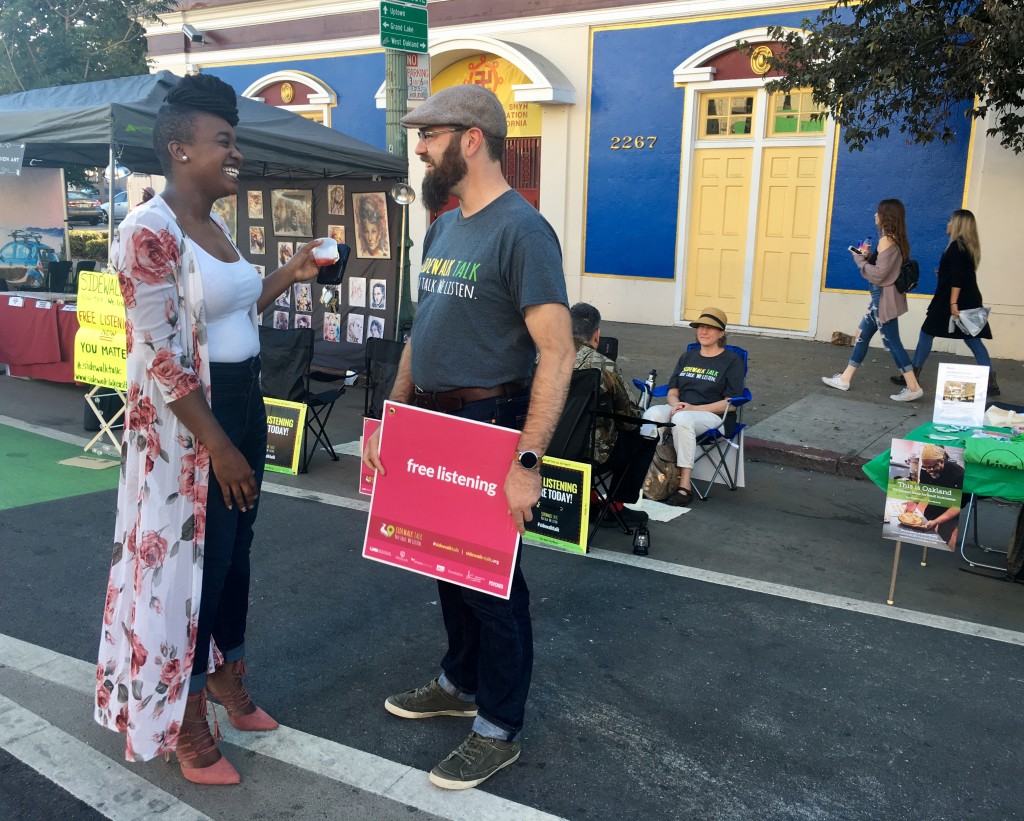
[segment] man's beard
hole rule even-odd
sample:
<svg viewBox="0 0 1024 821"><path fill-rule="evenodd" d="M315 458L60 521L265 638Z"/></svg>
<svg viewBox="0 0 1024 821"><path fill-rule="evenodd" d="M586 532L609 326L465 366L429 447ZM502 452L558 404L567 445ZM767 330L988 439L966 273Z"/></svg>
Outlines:
<svg viewBox="0 0 1024 821"><path fill-rule="evenodd" d="M435 165L432 170L428 171L424 178L421 191L424 205L429 211L436 211L446 206L452 189L465 178L468 172L468 166L461 154L461 146L458 140L452 139L443 154L439 163Z"/></svg>

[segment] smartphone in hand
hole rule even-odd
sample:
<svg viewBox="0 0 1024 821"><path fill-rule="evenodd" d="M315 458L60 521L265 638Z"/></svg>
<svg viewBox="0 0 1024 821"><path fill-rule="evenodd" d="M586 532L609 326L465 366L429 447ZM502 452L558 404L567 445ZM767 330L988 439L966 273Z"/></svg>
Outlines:
<svg viewBox="0 0 1024 821"><path fill-rule="evenodd" d="M863 251L859 248L857 246L851 245L847 247L850 251L858 254L863 255Z"/></svg>

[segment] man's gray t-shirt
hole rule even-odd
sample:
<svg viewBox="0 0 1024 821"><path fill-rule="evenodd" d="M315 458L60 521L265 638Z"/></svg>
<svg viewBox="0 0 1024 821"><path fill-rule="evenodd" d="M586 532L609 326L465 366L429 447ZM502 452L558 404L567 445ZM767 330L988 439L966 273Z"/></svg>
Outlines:
<svg viewBox="0 0 1024 821"><path fill-rule="evenodd" d="M549 303L568 305L559 242L547 220L512 189L467 219L459 209L443 214L427 231L419 277L419 301L414 322L411 370L414 384L425 391L443 391L465 387L489 387L530 378L537 353L525 323L524 308Z"/></svg>

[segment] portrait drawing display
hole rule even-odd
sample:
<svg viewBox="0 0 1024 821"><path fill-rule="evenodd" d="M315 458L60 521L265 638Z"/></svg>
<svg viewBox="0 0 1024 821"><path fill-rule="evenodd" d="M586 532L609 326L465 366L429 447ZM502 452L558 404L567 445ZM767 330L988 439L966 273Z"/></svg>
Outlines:
<svg viewBox="0 0 1024 821"><path fill-rule="evenodd" d="M264 228L260 226L251 226L249 230L249 250L251 254L257 255L261 255L265 254L265 239Z"/></svg>
<svg viewBox="0 0 1024 821"><path fill-rule="evenodd" d="M371 315L369 318L369 323L367 327L367 339L372 337L379 338L383 338L384 332L384 317L380 317Z"/></svg>
<svg viewBox="0 0 1024 821"><path fill-rule="evenodd" d="M232 241L237 244L237 219L236 194L216 200L214 203L212 210L228 227Z"/></svg>
<svg viewBox="0 0 1024 821"><path fill-rule="evenodd" d="M311 190L286 189L276 189L271 192L271 209L274 234L279 236L312 237L312 194Z"/></svg>
<svg viewBox="0 0 1024 821"><path fill-rule="evenodd" d="M353 194L353 206L356 236L357 257L387 259L391 257L386 198L384 192L370 192L372 193Z"/></svg>
<svg viewBox="0 0 1024 821"><path fill-rule="evenodd" d="M366 280L361 278L354 277L349 280L349 296L348 303L350 307L366 307Z"/></svg>
<svg viewBox="0 0 1024 821"><path fill-rule="evenodd" d="M345 185L328 185L327 189L328 209L328 214L332 215L341 216L345 215Z"/></svg>
<svg viewBox="0 0 1024 821"><path fill-rule="evenodd" d="M370 308L377 310L385 310L387 302L386 297L386 281L382 279L370 279Z"/></svg>
<svg viewBox="0 0 1024 821"><path fill-rule="evenodd" d="M294 242L278 242L278 265L285 265L294 253Z"/></svg>
<svg viewBox="0 0 1024 821"><path fill-rule="evenodd" d="M328 342L341 342L340 330L341 315L337 313L324 313L323 339Z"/></svg>
<svg viewBox="0 0 1024 821"><path fill-rule="evenodd" d="M277 330L289 330L289 313L286 311L273 311L273 327Z"/></svg>
<svg viewBox="0 0 1024 821"><path fill-rule="evenodd" d="M335 240L340 244L345 244L345 237L346 235L345 226L339 225L331 224L327 226L327 236Z"/></svg>
<svg viewBox="0 0 1024 821"><path fill-rule="evenodd" d="M359 344L363 343L364 319L363 315L354 313L350 313L348 316L346 338L347 342Z"/></svg>
<svg viewBox="0 0 1024 821"><path fill-rule="evenodd" d="M264 215L263 204L263 191L249 191L247 195L247 211L249 220L263 219Z"/></svg>

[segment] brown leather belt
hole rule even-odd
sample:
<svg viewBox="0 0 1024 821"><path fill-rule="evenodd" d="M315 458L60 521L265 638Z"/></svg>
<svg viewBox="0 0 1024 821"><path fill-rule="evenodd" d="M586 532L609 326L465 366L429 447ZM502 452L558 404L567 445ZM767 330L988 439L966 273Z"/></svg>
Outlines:
<svg viewBox="0 0 1024 821"><path fill-rule="evenodd" d="M527 389L529 383L524 381L506 383L489 388L471 387L461 388L439 392L428 392L416 387L412 399L412 405L426 409L449 413L459 410L469 403L502 396L510 397Z"/></svg>

